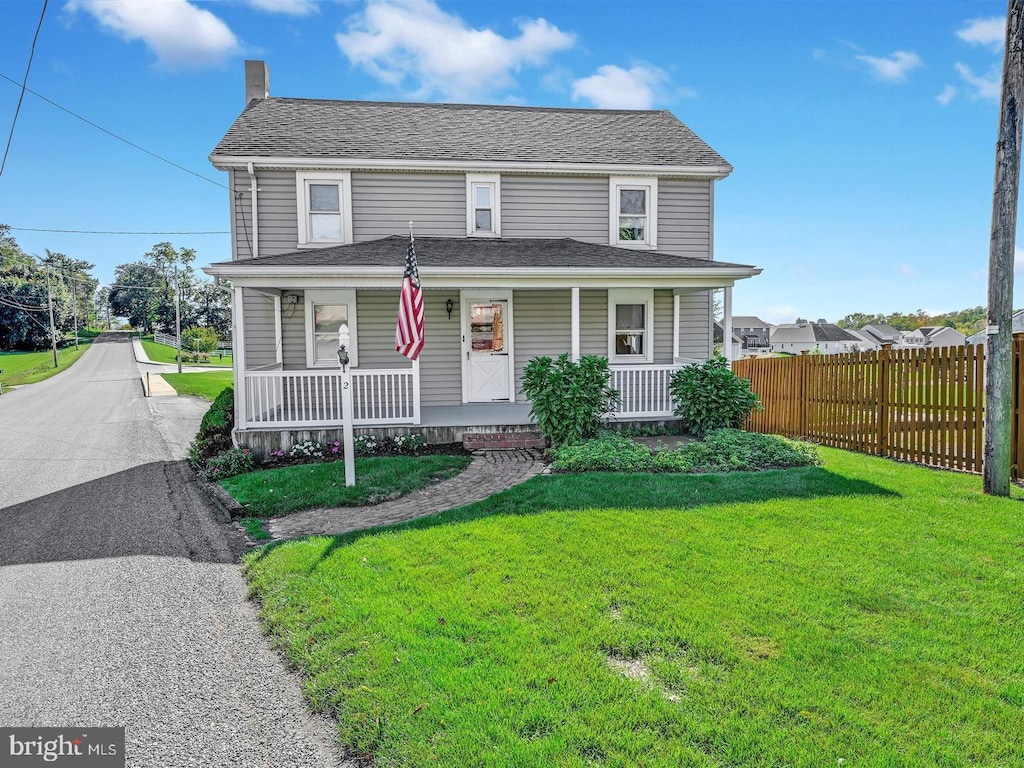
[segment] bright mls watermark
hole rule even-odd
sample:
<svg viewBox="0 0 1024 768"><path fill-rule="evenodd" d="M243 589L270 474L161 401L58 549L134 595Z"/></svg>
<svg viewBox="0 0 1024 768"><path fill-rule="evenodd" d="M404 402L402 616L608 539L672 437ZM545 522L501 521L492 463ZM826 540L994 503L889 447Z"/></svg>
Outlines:
<svg viewBox="0 0 1024 768"><path fill-rule="evenodd" d="M0 728L0 765L12 768L30 768L36 766L72 766L76 768L125 768L125 728L35 728L21 727L16 728Z"/></svg>

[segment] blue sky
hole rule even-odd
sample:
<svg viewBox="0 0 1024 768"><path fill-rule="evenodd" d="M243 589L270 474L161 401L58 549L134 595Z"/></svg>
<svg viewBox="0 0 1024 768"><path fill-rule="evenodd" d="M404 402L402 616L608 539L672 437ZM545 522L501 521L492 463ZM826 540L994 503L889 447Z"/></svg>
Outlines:
<svg viewBox="0 0 1024 768"><path fill-rule="evenodd" d="M24 99L0 187L0 221L17 228L197 232L228 230L226 177L210 167L207 155L243 107L243 59L262 58L269 64L272 96L517 103L542 106L667 108L734 164L734 173L716 185L716 259L759 265L765 272L734 290L734 311L781 323L799 316L835 320L850 312L944 311L985 304L1004 2L759 2L748 0L709 2L464 2L413 0L314 2L307 0L50 0L27 87L87 119L213 181L203 181L111 138L29 93ZM161 239L197 249L200 264L230 258L228 235L75 235L18 230L13 233L25 250L41 255L46 248L94 262L101 281L111 281L115 265L137 259ZM0 4L0 73L21 83L43 0L6 0ZM0 132L6 141L20 88L0 78Z"/></svg>

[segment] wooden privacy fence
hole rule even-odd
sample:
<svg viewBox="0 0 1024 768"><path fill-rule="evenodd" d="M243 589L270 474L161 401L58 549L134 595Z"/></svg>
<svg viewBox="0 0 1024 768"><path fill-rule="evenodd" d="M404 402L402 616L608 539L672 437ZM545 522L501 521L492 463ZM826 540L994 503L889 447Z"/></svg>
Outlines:
<svg viewBox="0 0 1024 768"><path fill-rule="evenodd" d="M885 349L875 352L746 359L733 362L733 371L750 380L752 390L760 396L765 410L753 413L745 425L748 430L803 438L829 446L935 466L977 472L982 470L984 411L984 346L932 349ZM1024 473L1019 457L1024 457L1024 429L1018 428L1024 403L1021 388L1024 381L1024 335L1014 337L1014 409L1012 475L1018 480Z"/></svg>

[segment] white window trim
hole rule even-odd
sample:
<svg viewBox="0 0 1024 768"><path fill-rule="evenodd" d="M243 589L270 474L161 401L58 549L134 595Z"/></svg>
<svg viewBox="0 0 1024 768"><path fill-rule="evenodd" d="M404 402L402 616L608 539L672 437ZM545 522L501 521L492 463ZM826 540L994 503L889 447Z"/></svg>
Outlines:
<svg viewBox="0 0 1024 768"><path fill-rule="evenodd" d="M349 350L350 362L350 367L358 367L358 341L356 307L356 291L351 289L328 289L323 290L305 290L305 306L306 360L308 368L336 368L340 370L337 360L317 362L315 355L314 317L313 308L314 304L347 305L349 309L348 313L349 319L347 324L351 335L351 346Z"/></svg>
<svg viewBox="0 0 1024 768"><path fill-rule="evenodd" d="M351 174L347 171L296 171L296 187L298 238L298 248L320 247L353 243L352 224ZM334 182L339 186L339 194L342 236L341 240L310 240L308 224L309 218L309 186L310 182L320 184Z"/></svg>
<svg viewBox="0 0 1024 768"><path fill-rule="evenodd" d="M635 288L633 289L608 289L608 358L610 363L623 365L639 363L652 363L654 346L654 289ZM615 353L615 308L616 304L645 304L645 353L641 355L623 355Z"/></svg>
<svg viewBox="0 0 1024 768"><path fill-rule="evenodd" d="M657 177L614 177L609 177L609 241L610 245L627 248L650 250L657 248L658 181ZM647 193L647 239L643 241L623 241L619 239L619 189L644 189Z"/></svg>
<svg viewBox="0 0 1024 768"><path fill-rule="evenodd" d="M467 205L466 216L467 236L474 237L501 237L501 216L500 212L501 204L500 175L494 174L466 174L466 199ZM474 187L483 185L492 186L492 232L478 232L475 228L475 202Z"/></svg>

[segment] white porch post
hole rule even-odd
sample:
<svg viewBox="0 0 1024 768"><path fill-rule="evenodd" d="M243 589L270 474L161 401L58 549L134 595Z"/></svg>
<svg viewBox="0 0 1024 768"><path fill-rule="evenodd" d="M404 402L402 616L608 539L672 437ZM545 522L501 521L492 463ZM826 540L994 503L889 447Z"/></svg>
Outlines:
<svg viewBox="0 0 1024 768"><path fill-rule="evenodd" d="M680 327L680 295L674 292L673 299L673 343L672 347L673 353L673 362L678 361L679 357Z"/></svg>
<svg viewBox="0 0 1024 768"><path fill-rule="evenodd" d="M282 296L279 294L273 296L274 319L275 329L275 361L279 366L283 364L283 344L282 321Z"/></svg>
<svg viewBox="0 0 1024 768"><path fill-rule="evenodd" d="M244 299L243 288L234 286L232 311L233 327L233 350L232 348L235 387L235 429L245 429L247 424L246 382L245 377L246 366L245 357Z"/></svg>
<svg viewBox="0 0 1024 768"><path fill-rule="evenodd" d="M726 359L731 362L734 358L732 341L733 331L732 304L732 286L723 288L723 352Z"/></svg>
<svg viewBox="0 0 1024 768"><path fill-rule="evenodd" d="M421 425L421 407L420 384L420 365L418 359L412 361L412 365L413 407L413 417L415 425Z"/></svg>
<svg viewBox="0 0 1024 768"><path fill-rule="evenodd" d="M580 357L580 295L578 285L571 288L571 345L570 356L573 361L578 361Z"/></svg>

